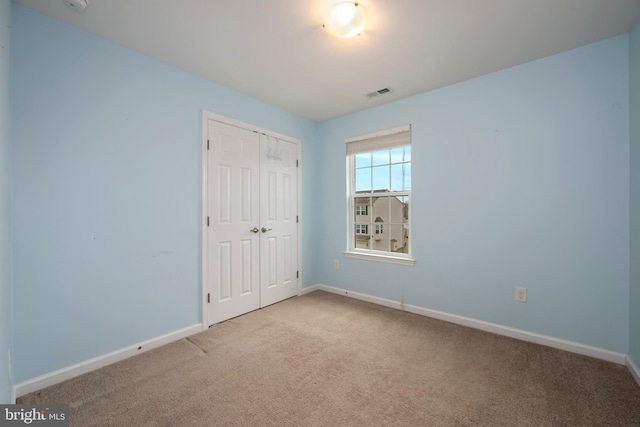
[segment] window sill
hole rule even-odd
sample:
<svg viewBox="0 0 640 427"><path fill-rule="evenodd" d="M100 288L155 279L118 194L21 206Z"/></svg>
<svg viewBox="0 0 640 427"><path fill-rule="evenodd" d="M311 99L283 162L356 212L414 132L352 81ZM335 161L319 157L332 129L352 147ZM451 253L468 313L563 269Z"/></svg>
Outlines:
<svg viewBox="0 0 640 427"><path fill-rule="evenodd" d="M414 266L416 260L412 258L403 257L399 257L388 255L361 252L347 251L344 253L347 258L359 259L363 260L381 262L399 265L410 266Z"/></svg>

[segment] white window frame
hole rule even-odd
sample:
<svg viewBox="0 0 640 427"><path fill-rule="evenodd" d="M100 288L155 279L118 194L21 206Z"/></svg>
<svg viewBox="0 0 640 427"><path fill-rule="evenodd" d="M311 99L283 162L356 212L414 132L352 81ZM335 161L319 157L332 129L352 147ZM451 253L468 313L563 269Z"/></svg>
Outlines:
<svg viewBox="0 0 640 427"><path fill-rule="evenodd" d="M360 248L356 247L356 216L355 198L365 196L365 194L355 193L355 154L378 151L388 149L410 145L411 126L407 125L383 131L346 139L347 149L347 186L348 208L347 216L348 220L348 234L347 238L348 248L345 252L345 257L410 266L415 265L415 260L412 255L412 236L410 231L407 254ZM412 206L411 191L392 192L390 191L383 194L383 196L407 196L409 206L406 226L411 231L411 212ZM377 227L368 229L375 233ZM369 214L374 215L369 208ZM411 161L413 165L413 152ZM376 225L374 222L368 225Z"/></svg>

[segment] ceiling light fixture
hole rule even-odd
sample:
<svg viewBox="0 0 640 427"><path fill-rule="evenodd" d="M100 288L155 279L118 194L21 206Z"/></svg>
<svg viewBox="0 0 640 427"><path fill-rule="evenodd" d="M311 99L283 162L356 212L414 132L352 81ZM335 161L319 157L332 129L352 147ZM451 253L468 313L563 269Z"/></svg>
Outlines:
<svg viewBox="0 0 640 427"><path fill-rule="evenodd" d="M88 5L88 1L86 0L63 0L64 4L70 8L78 12L82 12L86 9Z"/></svg>
<svg viewBox="0 0 640 427"><path fill-rule="evenodd" d="M350 38L360 34L363 30L365 26L365 15L363 7L357 2L344 1L333 5L328 11L323 26L334 35L341 38Z"/></svg>

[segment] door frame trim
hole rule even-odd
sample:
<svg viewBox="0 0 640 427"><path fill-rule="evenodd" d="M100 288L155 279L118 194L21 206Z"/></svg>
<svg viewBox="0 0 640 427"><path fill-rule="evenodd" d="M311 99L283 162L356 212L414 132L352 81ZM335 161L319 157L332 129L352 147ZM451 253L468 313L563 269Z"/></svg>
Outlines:
<svg viewBox="0 0 640 427"><path fill-rule="evenodd" d="M208 290L207 284L209 276L208 265L208 254L207 223L208 190L207 186L208 178L207 151L208 120L212 120L258 133L267 135L291 142L296 144L298 164L297 173L297 210L298 214L297 231L298 242L297 253L298 251L297 269L300 273L297 279L297 295L300 295L301 291L302 264L301 243L302 222L301 207L302 196L301 173L302 168L301 147L301 140L282 134L275 132L204 110L202 110L202 132L201 136L202 144L202 150L201 154L202 160L202 195L201 202L202 206L201 223L201 311L202 329L206 331L209 327L207 294Z"/></svg>

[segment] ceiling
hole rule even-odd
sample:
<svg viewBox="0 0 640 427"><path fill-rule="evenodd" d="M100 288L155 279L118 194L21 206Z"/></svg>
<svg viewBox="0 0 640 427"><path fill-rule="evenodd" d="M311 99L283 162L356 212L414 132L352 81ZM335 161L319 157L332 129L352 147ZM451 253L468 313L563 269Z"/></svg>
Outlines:
<svg viewBox="0 0 640 427"><path fill-rule="evenodd" d="M431 90L628 32L640 13L640 0L357 0L367 11L368 26L362 34L352 39L340 39L332 36L321 26L326 5L337 0L89 0L89 6L82 14L70 9L60 0L13 0L18 3L147 55L305 118L319 122ZM364 95L389 86L391 92L371 98Z"/></svg>

